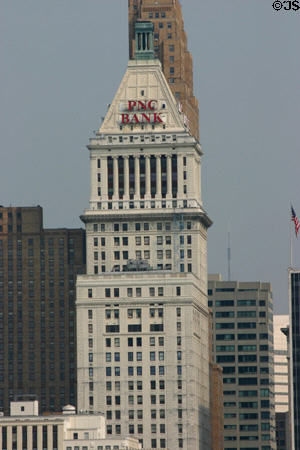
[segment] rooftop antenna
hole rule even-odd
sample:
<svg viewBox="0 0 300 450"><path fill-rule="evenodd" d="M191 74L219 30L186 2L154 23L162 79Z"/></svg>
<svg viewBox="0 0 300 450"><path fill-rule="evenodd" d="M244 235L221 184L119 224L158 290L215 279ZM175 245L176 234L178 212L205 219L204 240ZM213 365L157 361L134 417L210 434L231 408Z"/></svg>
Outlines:
<svg viewBox="0 0 300 450"><path fill-rule="evenodd" d="M230 235L230 231L228 231L228 242L227 255L228 271L228 281L231 281L231 248Z"/></svg>

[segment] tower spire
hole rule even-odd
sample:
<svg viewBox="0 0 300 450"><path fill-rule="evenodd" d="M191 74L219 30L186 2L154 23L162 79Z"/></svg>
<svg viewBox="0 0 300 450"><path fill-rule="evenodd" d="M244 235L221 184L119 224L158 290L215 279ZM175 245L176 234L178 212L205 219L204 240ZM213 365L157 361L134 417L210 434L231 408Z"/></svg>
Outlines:
<svg viewBox="0 0 300 450"><path fill-rule="evenodd" d="M135 59L138 60L154 59L153 38L153 33L154 27L152 22L146 21L137 21L135 24Z"/></svg>

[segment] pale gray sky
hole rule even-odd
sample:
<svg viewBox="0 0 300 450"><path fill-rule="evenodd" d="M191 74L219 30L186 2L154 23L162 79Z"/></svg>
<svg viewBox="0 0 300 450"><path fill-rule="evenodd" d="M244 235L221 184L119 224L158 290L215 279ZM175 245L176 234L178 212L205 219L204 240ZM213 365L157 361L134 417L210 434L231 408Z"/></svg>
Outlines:
<svg viewBox="0 0 300 450"><path fill-rule="evenodd" d="M287 268L289 260L290 201L300 217L300 142L299 137L300 121L300 11L273 11L271 0L182 0L189 47L193 54L195 91L200 103L200 130L203 149L203 195L205 207L215 224L209 231L208 254L210 272L221 272L226 280L227 268L226 255L228 227L232 232L232 279L270 281L273 287L276 312L287 313ZM1 154L0 179L1 205L43 205L45 227L81 227L79 216L89 203L89 167L88 152L85 147L94 130L99 127L101 119L113 97L126 68L128 57L127 26L127 0L2 0L0 22L0 120ZM294 245L295 265L300 266L300 238Z"/></svg>

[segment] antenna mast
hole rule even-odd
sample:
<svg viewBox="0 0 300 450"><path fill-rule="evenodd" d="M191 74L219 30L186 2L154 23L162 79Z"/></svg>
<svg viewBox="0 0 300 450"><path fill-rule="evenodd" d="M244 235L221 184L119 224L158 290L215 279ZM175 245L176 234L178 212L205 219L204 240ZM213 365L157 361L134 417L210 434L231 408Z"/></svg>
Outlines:
<svg viewBox="0 0 300 450"><path fill-rule="evenodd" d="M230 235L230 231L228 231L228 243L227 254L228 270L228 281L231 281L231 252Z"/></svg>

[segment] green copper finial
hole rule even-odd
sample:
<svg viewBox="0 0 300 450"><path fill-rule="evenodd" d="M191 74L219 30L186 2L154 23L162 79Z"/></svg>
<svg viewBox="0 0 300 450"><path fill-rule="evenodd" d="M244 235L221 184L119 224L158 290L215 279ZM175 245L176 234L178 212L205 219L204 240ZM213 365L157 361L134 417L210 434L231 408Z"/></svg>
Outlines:
<svg viewBox="0 0 300 450"><path fill-rule="evenodd" d="M154 59L153 38L153 34L154 26L152 22L145 22L139 21L141 22L136 22L135 27L135 60L141 60Z"/></svg>

